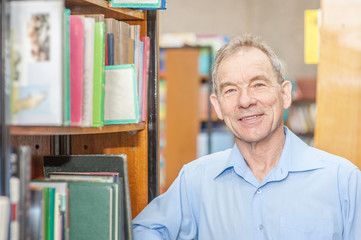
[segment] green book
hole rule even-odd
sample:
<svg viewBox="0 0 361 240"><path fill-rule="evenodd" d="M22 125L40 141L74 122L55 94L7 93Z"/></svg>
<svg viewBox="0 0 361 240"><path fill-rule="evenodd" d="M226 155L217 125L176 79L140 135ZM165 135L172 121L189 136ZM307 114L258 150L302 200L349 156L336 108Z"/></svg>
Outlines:
<svg viewBox="0 0 361 240"><path fill-rule="evenodd" d="M69 192L69 209L70 239L85 240L90 240L107 239L111 240L115 238L114 232L115 224L115 209L117 208L116 196L115 185L119 185L119 183L84 182L68 182Z"/></svg>
<svg viewBox="0 0 361 240"><path fill-rule="evenodd" d="M68 9L64 9L63 16L63 125L65 126L69 126L70 124L70 31L69 20L70 14L70 10Z"/></svg>
<svg viewBox="0 0 361 240"><path fill-rule="evenodd" d="M53 240L54 238L54 219L55 213L54 215L55 207L55 188L49 188L49 205L48 222L48 238L46 239Z"/></svg>
<svg viewBox="0 0 361 240"><path fill-rule="evenodd" d="M105 22L95 22L94 33L95 31L94 44L94 69L93 92L93 119L92 123L93 127L102 127L104 124L104 96L105 74Z"/></svg>

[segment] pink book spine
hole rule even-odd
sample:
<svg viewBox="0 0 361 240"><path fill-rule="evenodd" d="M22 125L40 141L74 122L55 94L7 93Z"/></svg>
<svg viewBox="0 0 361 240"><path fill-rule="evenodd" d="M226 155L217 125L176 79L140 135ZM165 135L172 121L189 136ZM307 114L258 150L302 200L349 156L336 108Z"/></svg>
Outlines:
<svg viewBox="0 0 361 240"><path fill-rule="evenodd" d="M71 126L81 126L82 122L83 110L83 83L84 61L84 28L83 21L82 17L76 16L70 16L70 114Z"/></svg>
<svg viewBox="0 0 361 240"><path fill-rule="evenodd" d="M143 65L143 77L142 82L143 80L142 97L141 99L142 103L142 108L141 117L142 121L147 121L147 112L148 108L147 104L148 92L148 75L149 61L150 43L150 39L147 35L146 37L141 37L141 41L144 42Z"/></svg>

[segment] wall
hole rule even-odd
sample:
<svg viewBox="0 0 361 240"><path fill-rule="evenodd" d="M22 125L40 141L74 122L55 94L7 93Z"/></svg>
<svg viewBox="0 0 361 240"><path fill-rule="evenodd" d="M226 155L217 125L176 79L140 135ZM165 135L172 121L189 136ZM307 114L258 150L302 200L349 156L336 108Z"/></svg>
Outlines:
<svg viewBox="0 0 361 240"><path fill-rule="evenodd" d="M319 0L236 0L167 0L167 10L160 12L159 19L160 34L164 33L193 32L199 34L225 34L231 36L235 35L241 32L248 32L260 35L275 49L279 56L285 63L287 76L291 78L306 77L316 77L317 73L317 65L305 65L303 61L303 45L304 9L316 9L320 8L320 4Z"/></svg>

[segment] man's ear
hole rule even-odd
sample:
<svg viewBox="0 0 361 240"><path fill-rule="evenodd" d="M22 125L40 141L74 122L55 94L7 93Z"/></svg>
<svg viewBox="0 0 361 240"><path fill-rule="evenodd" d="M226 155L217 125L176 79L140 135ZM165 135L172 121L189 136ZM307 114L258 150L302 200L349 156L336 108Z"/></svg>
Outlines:
<svg viewBox="0 0 361 240"><path fill-rule="evenodd" d="M283 105L284 109L288 109L291 106L292 102L292 85L290 81L284 81L282 84L282 91Z"/></svg>
<svg viewBox="0 0 361 240"><path fill-rule="evenodd" d="M217 94L212 93L210 96L210 100L214 108L219 119L223 120L223 115L219 104L218 99L216 95Z"/></svg>

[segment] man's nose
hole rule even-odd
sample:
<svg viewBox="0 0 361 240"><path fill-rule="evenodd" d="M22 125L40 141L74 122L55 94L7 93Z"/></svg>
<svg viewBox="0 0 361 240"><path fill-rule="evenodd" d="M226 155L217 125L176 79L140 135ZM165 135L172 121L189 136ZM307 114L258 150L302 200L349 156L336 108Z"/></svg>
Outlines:
<svg viewBox="0 0 361 240"><path fill-rule="evenodd" d="M238 102L237 101L238 107L243 108L247 108L255 104L256 100L253 94L251 93L247 90L242 90L244 91L239 91Z"/></svg>

